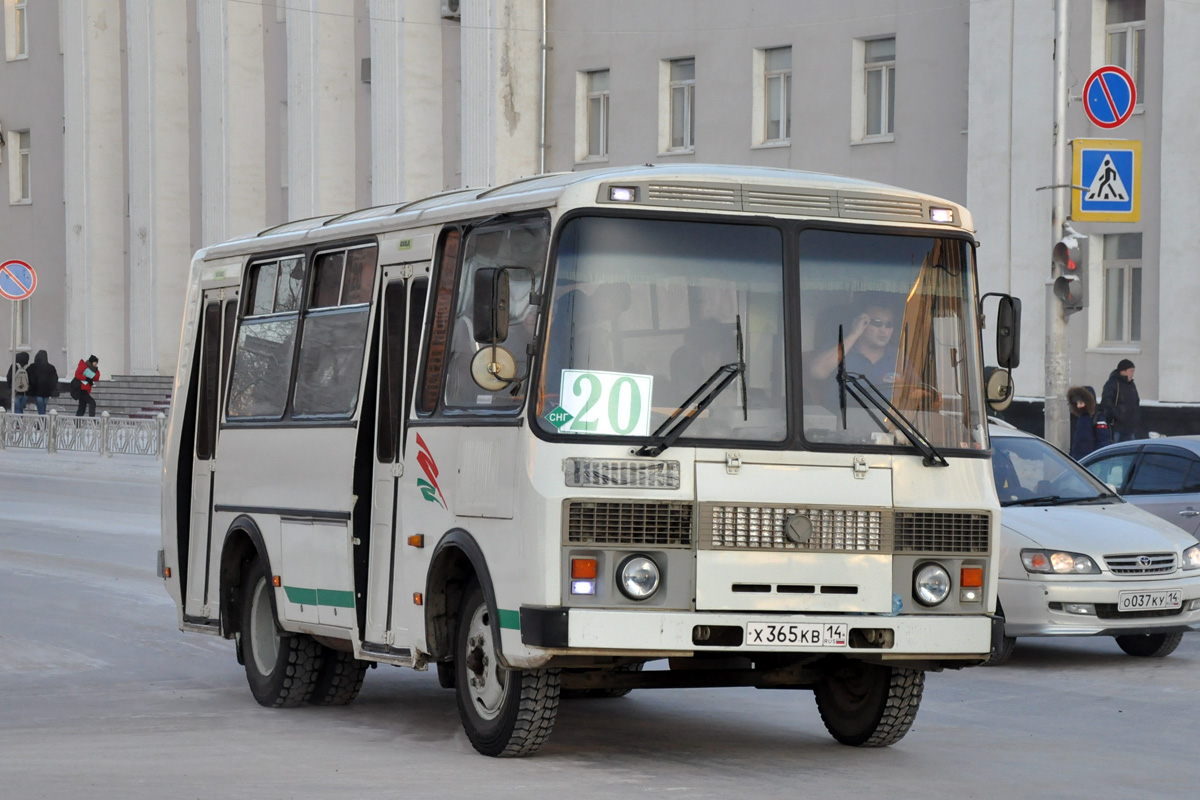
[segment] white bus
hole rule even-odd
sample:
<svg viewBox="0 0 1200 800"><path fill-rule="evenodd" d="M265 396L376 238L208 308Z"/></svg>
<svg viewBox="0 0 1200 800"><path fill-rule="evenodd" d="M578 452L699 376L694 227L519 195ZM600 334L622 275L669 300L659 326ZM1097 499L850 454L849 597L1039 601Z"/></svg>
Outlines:
<svg viewBox="0 0 1200 800"><path fill-rule="evenodd" d="M353 701L372 662L423 669L435 663L441 685L454 688L465 732L478 752L494 756L528 755L547 740L562 695L619 696L634 688L709 686L810 689L829 733L847 745L888 746L912 726L927 672L987 660L995 637L999 513L989 458L971 217L960 205L878 184L785 170L693 165L652 166L539 176L496 188L459 190L412 202L289 223L199 251L192 266L166 452L160 567L183 630L234 638L255 700L266 706L335 705ZM996 346L1015 367L1010 332Z"/></svg>

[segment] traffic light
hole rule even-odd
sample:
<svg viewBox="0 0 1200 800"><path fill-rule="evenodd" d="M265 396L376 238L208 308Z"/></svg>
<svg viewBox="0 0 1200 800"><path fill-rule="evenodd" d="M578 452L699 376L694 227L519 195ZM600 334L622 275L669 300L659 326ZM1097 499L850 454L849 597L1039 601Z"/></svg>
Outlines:
<svg viewBox="0 0 1200 800"><path fill-rule="evenodd" d="M1084 271L1071 256L1071 250L1064 241L1059 241L1054 247L1052 254L1052 274L1054 278L1054 292L1062 304L1065 314L1069 315L1082 309L1085 305L1086 289L1084 278Z"/></svg>

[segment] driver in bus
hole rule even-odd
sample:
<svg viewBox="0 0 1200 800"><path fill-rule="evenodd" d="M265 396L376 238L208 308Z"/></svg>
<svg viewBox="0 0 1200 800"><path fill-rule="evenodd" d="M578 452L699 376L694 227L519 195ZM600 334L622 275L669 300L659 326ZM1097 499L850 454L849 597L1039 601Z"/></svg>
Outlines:
<svg viewBox="0 0 1200 800"><path fill-rule="evenodd" d="M842 329L842 349L846 373L862 374L887 398L891 397L892 389L898 378L897 368L898 350L895 342L896 314L882 299L875 297L866 301L849 325ZM833 409L839 405L836 375L839 363L839 344L834 330L835 344L812 357L808 373L826 387L822 393L826 407Z"/></svg>

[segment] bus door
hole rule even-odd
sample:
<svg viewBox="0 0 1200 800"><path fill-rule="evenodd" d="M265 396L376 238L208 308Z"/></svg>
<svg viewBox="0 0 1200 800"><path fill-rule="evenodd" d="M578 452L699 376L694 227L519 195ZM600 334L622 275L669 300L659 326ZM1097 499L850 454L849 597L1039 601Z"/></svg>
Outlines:
<svg viewBox="0 0 1200 800"><path fill-rule="evenodd" d="M185 583L185 619L198 622L207 621L217 616L214 587L210 587L212 548L212 502L218 428L226 383L236 322L238 289L231 287L206 291L203 297L196 360L196 400L194 430L194 450L192 454L187 557L180 577Z"/></svg>
<svg viewBox="0 0 1200 800"><path fill-rule="evenodd" d="M407 641L406 630L397 627L400 621L392 619L393 598L404 588L396 585L402 571L399 567L405 553L402 512L398 505L399 487L403 471L404 430L411 405L428 280L425 276L413 278L414 265L396 265L384 267L380 301L382 309L378 359L379 371L376 434L372 487L372 516L366 599L365 649L382 652ZM395 648L403 652L408 646Z"/></svg>

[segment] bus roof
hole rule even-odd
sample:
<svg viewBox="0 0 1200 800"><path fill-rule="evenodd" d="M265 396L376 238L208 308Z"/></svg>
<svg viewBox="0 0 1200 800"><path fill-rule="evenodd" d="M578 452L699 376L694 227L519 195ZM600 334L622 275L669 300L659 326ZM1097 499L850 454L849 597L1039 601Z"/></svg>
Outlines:
<svg viewBox="0 0 1200 800"><path fill-rule="evenodd" d="M637 206L703 209L787 216L807 216L931 224L930 208L951 209L951 228L971 230L970 214L959 203L881 183L820 173L774 168L703 164L645 165L532 175L500 186L452 190L413 200L286 222L206 248L198 256L203 260L268 250L317 239L349 237L458 219L476 218L507 211L553 207L564 193L573 192L582 202L606 205L612 201L602 195L606 186L643 187L629 204Z"/></svg>

